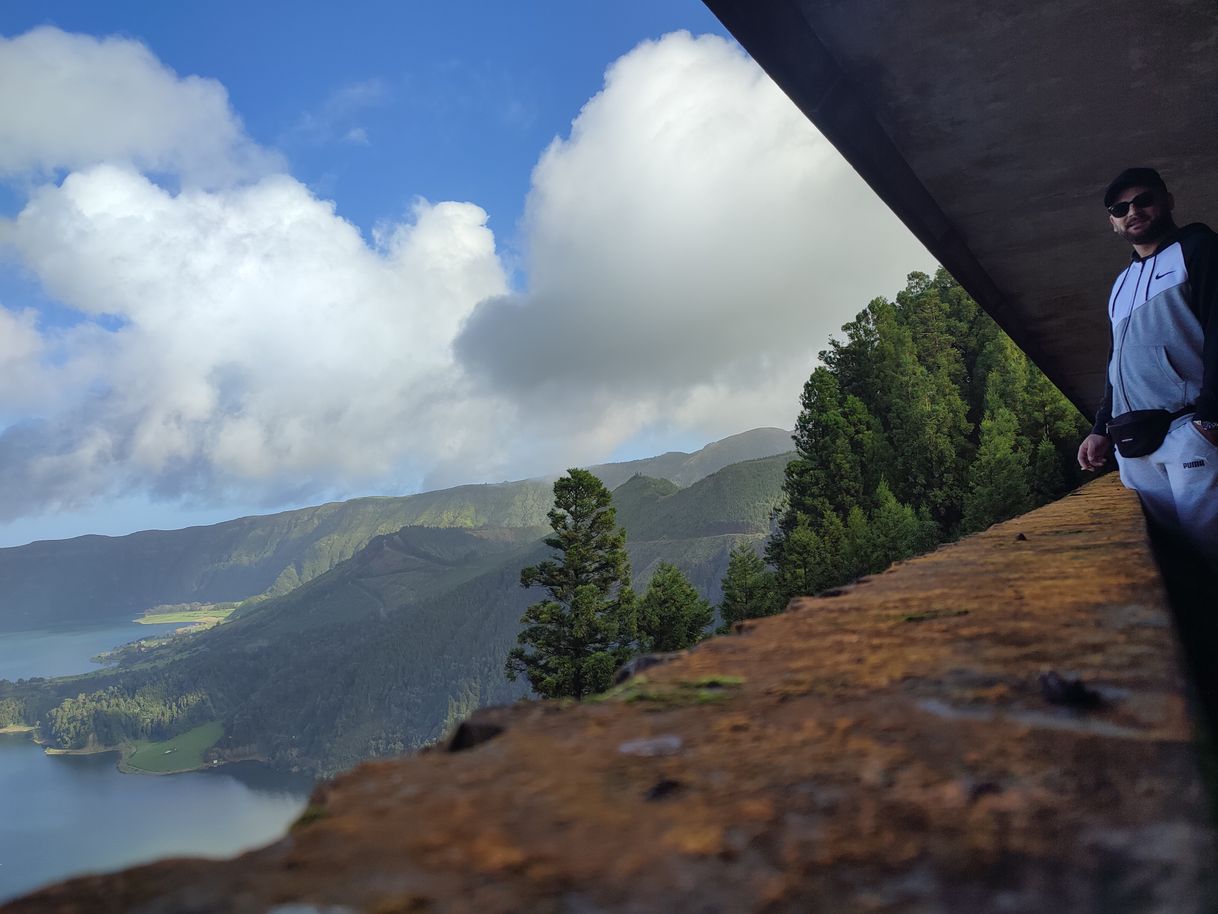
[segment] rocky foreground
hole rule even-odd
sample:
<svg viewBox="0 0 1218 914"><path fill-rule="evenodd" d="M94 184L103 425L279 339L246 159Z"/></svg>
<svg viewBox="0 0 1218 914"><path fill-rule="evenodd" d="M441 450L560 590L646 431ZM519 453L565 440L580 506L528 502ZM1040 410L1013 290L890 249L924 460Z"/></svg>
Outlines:
<svg viewBox="0 0 1218 914"><path fill-rule="evenodd" d="M114 874L77 879L8 904L6 914L22 912L378 912L920 912L1207 912L1215 909L1211 874L1214 849L1169 614L1136 501L1109 476L1060 501L835 594L798 601L785 616L759 621L633 677L600 702L527 704L477 713L444 747L409 758L366 764L318 788L304 817L275 845L227 862L167 861Z"/></svg>

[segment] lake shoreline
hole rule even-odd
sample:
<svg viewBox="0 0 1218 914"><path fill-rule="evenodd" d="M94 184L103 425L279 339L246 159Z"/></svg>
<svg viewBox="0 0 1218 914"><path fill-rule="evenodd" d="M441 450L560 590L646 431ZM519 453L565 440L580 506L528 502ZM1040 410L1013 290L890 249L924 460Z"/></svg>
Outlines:
<svg viewBox="0 0 1218 914"><path fill-rule="evenodd" d="M226 767L253 763L284 774L317 777L304 769L276 767L267 757L251 754L237 758L217 759L194 766L162 771L151 770L129 764L130 757L143 747L136 742L115 746L66 749L55 747L31 735L31 742L41 747L45 756L93 756L116 752L119 756L115 769L125 774L156 776L175 775L211 771L219 771ZM0 734L34 733L36 727L0 728Z"/></svg>
<svg viewBox="0 0 1218 914"><path fill-rule="evenodd" d="M172 623L140 624L127 619L83 626L65 625L0 632L0 677L15 685L22 680L30 681L71 680L104 672L106 666L93 658L113 652L133 642L170 636L180 625Z"/></svg>
<svg viewBox="0 0 1218 914"><path fill-rule="evenodd" d="M43 885L90 872L111 871L169 856L231 856L279 839L305 808L315 781L260 764L225 763L173 778L133 777L143 771L123 772L116 763L123 750L95 745L75 758L47 759L44 746L35 743L28 732L0 737L0 780L15 787L5 795L5 815L0 817L0 906ZM60 811L70 811L67 828L59 818Z"/></svg>
<svg viewBox="0 0 1218 914"><path fill-rule="evenodd" d="M20 722L0 727L0 734L9 740L28 741L40 747L45 755L90 757L116 753L114 768L122 774L160 775L215 771L247 760L271 767L268 759L245 753L232 754L217 748L224 734L220 721L212 721L164 739L150 738L123 740L116 744L98 744L95 740L84 746L64 748L35 724ZM131 620L118 627L87 627L93 641L120 645L92 658L91 663L106 659L104 654L120 654L145 638L131 640L133 635L154 632L157 640L179 637L198 624L221 624L236 606L208 604L182 607L157 607L165 611ZM44 628L27 632L33 637L15 646L9 645L9 652L16 658L24 651L37 656L58 635L72 637L77 633L69 629ZM17 674L62 682L92 677L96 671L58 673L31 665ZM86 641L78 656L92 646ZM8 659L0 654L0 662Z"/></svg>
<svg viewBox="0 0 1218 914"><path fill-rule="evenodd" d="M142 746L134 743L127 743L116 746L92 747L69 749L55 747L35 737L31 737L31 741L41 747L46 756L90 756L117 753L119 757L114 765L116 769L125 774L157 776L181 774L219 769L230 762L217 762L213 764L205 763L191 767L186 767L163 771L155 771L128 764L130 759ZM8 732L33 732L36 728L28 727L23 730L13 730Z"/></svg>
<svg viewBox="0 0 1218 914"><path fill-rule="evenodd" d="M180 747L170 755L154 741L130 740L128 745L103 744L96 739L86 747L69 750L57 748L46 716L41 729L14 713L0 729L0 784L4 785L5 814L0 817L0 907L42 886L80 875L145 864L167 856L231 856L279 839L299 816L318 780L313 776L238 757L225 740L209 751L211 733L204 732L171 745ZM120 645L151 637L165 637L184 625L180 620L141 624L126 620L102 624L63 624L0 634L0 675L14 684L3 692L21 698L20 680L32 681L31 689L43 688L37 680L57 679L64 695L72 694L99 669L89 658ZM180 777L137 777L161 772L147 769L167 768ZM127 764L132 757L146 768ZM76 756L52 759L46 755Z"/></svg>

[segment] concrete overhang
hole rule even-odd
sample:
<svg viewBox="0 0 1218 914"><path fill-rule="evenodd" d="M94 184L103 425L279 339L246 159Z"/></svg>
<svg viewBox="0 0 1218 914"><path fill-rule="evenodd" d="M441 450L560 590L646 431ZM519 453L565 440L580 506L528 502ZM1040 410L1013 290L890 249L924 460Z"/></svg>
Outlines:
<svg viewBox="0 0 1218 914"><path fill-rule="evenodd" d="M705 0L706 4L910 229L1076 405L1090 415L1102 393L1108 338L1105 307L1112 278L1126 262L1128 247L1112 234L1101 205L1102 188L1123 167L1145 163L1159 168L1177 198L1177 222L1207 221L1218 208L1218 8L1212 0L1173 0L1164 3L1082 2L979 4L962 0Z"/></svg>

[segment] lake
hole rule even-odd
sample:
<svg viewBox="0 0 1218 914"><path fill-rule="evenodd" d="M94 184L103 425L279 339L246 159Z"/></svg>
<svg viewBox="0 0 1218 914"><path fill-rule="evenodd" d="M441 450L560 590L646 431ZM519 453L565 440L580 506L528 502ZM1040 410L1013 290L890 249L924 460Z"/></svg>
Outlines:
<svg viewBox="0 0 1218 914"><path fill-rule="evenodd" d="M170 633L184 623L145 624L127 621L25 632L0 632L0 678L15 681L22 678L63 676L87 672L101 667L90 659L123 643Z"/></svg>
<svg viewBox="0 0 1218 914"><path fill-rule="evenodd" d="M116 769L117 753L82 756L48 756L24 734L0 734L0 902L69 876L124 867L168 856L231 856L278 838L304 808L313 779L252 763L242 763L199 772L165 776L123 774ZM12 679L78 673L95 667L89 657L167 626L148 626L129 623L49 632L0 633L0 677Z"/></svg>

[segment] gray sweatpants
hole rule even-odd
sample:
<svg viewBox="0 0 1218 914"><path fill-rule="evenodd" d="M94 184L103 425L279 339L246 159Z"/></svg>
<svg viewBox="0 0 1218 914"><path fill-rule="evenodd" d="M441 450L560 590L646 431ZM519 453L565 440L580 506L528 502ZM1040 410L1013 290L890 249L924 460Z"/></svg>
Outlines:
<svg viewBox="0 0 1218 914"><path fill-rule="evenodd" d="M1203 437L1192 424L1190 415L1174 421L1163 444L1152 454L1137 458L1117 457L1122 481L1127 487L1137 491L1148 514L1164 528L1179 532L1218 568L1218 448Z"/></svg>

